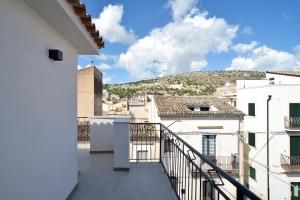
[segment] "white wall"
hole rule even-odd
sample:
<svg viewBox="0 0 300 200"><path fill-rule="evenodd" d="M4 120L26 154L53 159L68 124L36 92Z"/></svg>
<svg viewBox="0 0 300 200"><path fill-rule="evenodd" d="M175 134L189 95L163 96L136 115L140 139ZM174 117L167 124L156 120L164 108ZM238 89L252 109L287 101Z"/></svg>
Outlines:
<svg viewBox="0 0 300 200"><path fill-rule="evenodd" d="M148 108L146 102L145 105L130 105L129 103L129 108L130 114L134 115L133 116L133 117L134 122L143 122L148 121Z"/></svg>
<svg viewBox="0 0 300 200"><path fill-rule="evenodd" d="M0 91L1 95L0 102L0 125L1 129L0 152L1 163L0 168L0 199L65 199L78 182L78 173L76 147L76 84L77 62L77 50L61 35L36 14L29 6L20 0L1 0L0 5L0 23L1 27L0 48ZM64 54L64 60L55 62L48 59L48 52L49 48L60 49Z"/></svg>
<svg viewBox="0 0 300 200"><path fill-rule="evenodd" d="M291 176L295 176L292 174L283 174L284 170L281 168L280 161L280 154L289 155L290 148L289 143L289 136L286 132L284 126L284 117L289 115L289 103L300 103L300 85L271 85L269 86L265 86L241 89L237 93L237 108L238 108L245 113L248 113L248 103L255 103L256 115L255 117L251 116L246 116L244 122L244 129L246 137L248 132L252 132L256 133L256 147L250 147L249 157L251 166L256 168L256 180L249 178L249 182L250 188L264 199L267 199L267 177L266 162L267 158L266 143L266 132L267 122L266 118L267 114L267 101L268 95L273 95L270 104L269 120L270 126L270 169L271 173L270 177L271 199L277 200L286 199L290 199L290 182L292 182ZM293 181L300 182L300 177L299 174L293 178Z"/></svg>
<svg viewBox="0 0 300 200"><path fill-rule="evenodd" d="M300 84L300 77L291 76L275 74L270 73L266 73L266 77L267 79L272 78L274 78L274 83L277 84Z"/></svg>
<svg viewBox="0 0 300 200"><path fill-rule="evenodd" d="M265 85L269 85L269 80L265 79L263 80L238 80L236 81L237 85L237 89L247 88L252 87Z"/></svg>
<svg viewBox="0 0 300 200"><path fill-rule="evenodd" d="M99 117L95 116L97 117L92 117L90 120L91 125L90 140L90 152L112 152L114 148L114 125L115 117Z"/></svg>
<svg viewBox="0 0 300 200"><path fill-rule="evenodd" d="M239 129L239 120L224 120L218 119L184 118L172 118L160 117L158 122L159 122L167 126L174 122L176 120L181 120L181 122L177 122L170 126L170 130L177 134L188 143L201 153L202 151L202 136L205 135L212 135L210 134L216 135L216 156L232 156L230 155L238 153L238 146L237 133ZM222 126L222 129L199 129L198 126Z"/></svg>
<svg viewBox="0 0 300 200"><path fill-rule="evenodd" d="M127 118L117 118L114 123L115 128L114 129L114 170L129 170L129 148L130 138L129 134L130 130L130 119L129 117Z"/></svg>
<svg viewBox="0 0 300 200"><path fill-rule="evenodd" d="M114 169L129 169L129 133L130 117L126 116L95 116L90 119L91 126L90 139L90 152L93 153L114 152Z"/></svg>

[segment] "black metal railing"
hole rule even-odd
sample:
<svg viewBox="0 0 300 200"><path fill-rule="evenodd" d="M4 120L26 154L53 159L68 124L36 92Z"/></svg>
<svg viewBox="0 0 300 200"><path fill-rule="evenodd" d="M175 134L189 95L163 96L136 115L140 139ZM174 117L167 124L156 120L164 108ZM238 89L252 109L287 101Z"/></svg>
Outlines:
<svg viewBox="0 0 300 200"><path fill-rule="evenodd" d="M240 183L232 176L227 173L213 162L204 156L162 124L156 123L132 123L131 126L130 136L131 144L131 160L138 161L149 161L153 160L161 163L178 198L179 199L211 200L222 199L247 199L259 200L260 198ZM150 152L148 144L152 145L156 144L155 154L150 154L142 153L145 152ZM138 148L140 148L141 152L138 157ZM141 147L135 147L135 145L141 145ZM153 142L144 142L149 140ZM234 165L236 163L230 163ZM144 151L142 149L143 146Z"/></svg>
<svg viewBox="0 0 300 200"><path fill-rule="evenodd" d="M160 124L148 123L133 123L131 124L130 125L130 161L132 162L136 161L137 162L152 162L156 161L159 162L160 158L160 141L159 137L160 133Z"/></svg>
<svg viewBox="0 0 300 200"><path fill-rule="evenodd" d="M281 153L280 160L282 168L284 168L286 170L293 170L297 169L300 170L300 156L289 156L282 154Z"/></svg>
<svg viewBox="0 0 300 200"><path fill-rule="evenodd" d="M300 129L300 117L285 117L284 120L285 128L292 129Z"/></svg>
<svg viewBox="0 0 300 200"><path fill-rule="evenodd" d="M90 140L90 119L87 117L78 117L77 120L77 141L80 142L89 142Z"/></svg>

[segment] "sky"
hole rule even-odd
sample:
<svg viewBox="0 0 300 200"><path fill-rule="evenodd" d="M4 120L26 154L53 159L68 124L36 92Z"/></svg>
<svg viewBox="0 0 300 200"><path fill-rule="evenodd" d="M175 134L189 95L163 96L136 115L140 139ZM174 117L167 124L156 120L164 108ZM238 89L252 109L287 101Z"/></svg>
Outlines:
<svg viewBox="0 0 300 200"><path fill-rule="evenodd" d="M217 0L89 0L81 0L85 5L105 42L105 48L99 51L99 55L93 56L81 55L78 59L78 69L88 67L92 61L103 74L103 83L122 83L194 71L231 70L254 70L261 71L300 70L300 28L299 24L300 14L299 10L300 4L299 0Z"/></svg>

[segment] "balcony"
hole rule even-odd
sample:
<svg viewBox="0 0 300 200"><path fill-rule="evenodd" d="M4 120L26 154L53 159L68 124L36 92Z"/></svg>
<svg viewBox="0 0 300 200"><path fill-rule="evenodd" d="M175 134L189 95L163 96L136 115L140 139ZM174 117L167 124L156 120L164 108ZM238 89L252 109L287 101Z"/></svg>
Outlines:
<svg viewBox="0 0 300 200"><path fill-rule="evenodd" d="M79 170L80 170L79 179L79 184L68 200L91 200L95 199L112 200L118 200L122 199L127 200L137 200L146 199L144 200L158 199L165 200L163 199L173 200L177 199L176 195L170 186L169 180L168 179L161 164L152 162L144 163L131 163L129 172L119 171L113 171L113 165L114 157L113 153L107 153L89 154L89 144L80 143L78 146Z"/></svg>
<svg viewBox="0 0 300 200"><path fill-rule="evenodd" d="M282 154L281 155L280 159L281 165L281 167L287 172L300 172L300 156L289 156Z"/></svg>
<svg viewBox="0 0 300 200"><path fill-rule="evenodd" d="M216 165L218 163L224 163L230 170L235 165L230 158L217 158L216 163L210 160L201 154L162 124L156 123L130 123L125 120L118 120L110 122L111 119L97 119L90 122L91 137L91 147L86 149L79 149L79 157L80 161L79 166L80 173L79 178L79 185L69 198L72 199L161 199L193 199L197 200L206 199L242 199L247 197L249 199L261 199L252 192L238 182L236 178L226 172ZM106 138L104 144L102 136L107 137L112 134L106 134L112 130L113 135L112 140ZM104 145L95 144L98 142L92 140L96 140Z"/></svg>
<svg viewBox="0 0 300 200"><path fill-rule="evenodd" d="M238 176L238 160L237 156L233 155L231 156L219 156L209 157L207 158L219 167L226 172L231 174L233 176ZM204 166L201 168L206 169L210 169L210 166L206 164L201 164Z"/></svg>
<svg viewBox="0 0 300 200"><path fill-rule="evenodd" d="M286 129L295 130L300 130L300 117L285 117L284 120L284 124Z"/></svg>

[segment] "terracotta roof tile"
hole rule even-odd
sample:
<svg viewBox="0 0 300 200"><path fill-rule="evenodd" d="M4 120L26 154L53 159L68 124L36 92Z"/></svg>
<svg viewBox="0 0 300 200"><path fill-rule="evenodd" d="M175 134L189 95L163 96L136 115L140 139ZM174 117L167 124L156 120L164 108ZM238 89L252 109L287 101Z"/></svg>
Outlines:
<svg viewBox="0 0 300 200"><path fill-rule="evenodd" d="M205 117L209 118L220 117L225 117L236 118L243 119L244 114L236 108L230 105L224 101L216 97L201 96L189 97L185 97L163 96L155 96L155 101L158 111L158 115L161 117ZM194 106L212 106L218 110L216 111L193 111L187 107L192 107Z"/></svg>
<svg viewBox="0 0 300 200"><path fill-rule="evenodd" d="M75 13L80 19L82 23L90 34L99 48L99 49L104 48L104 42L101 36L100 35L98 30L96 30L96 27L94 23L92 23L92 20L91 15L87 14L86 12L86 8L84 4L79 1L81 0L66 0L73 8L73 9Z"/></svg>

